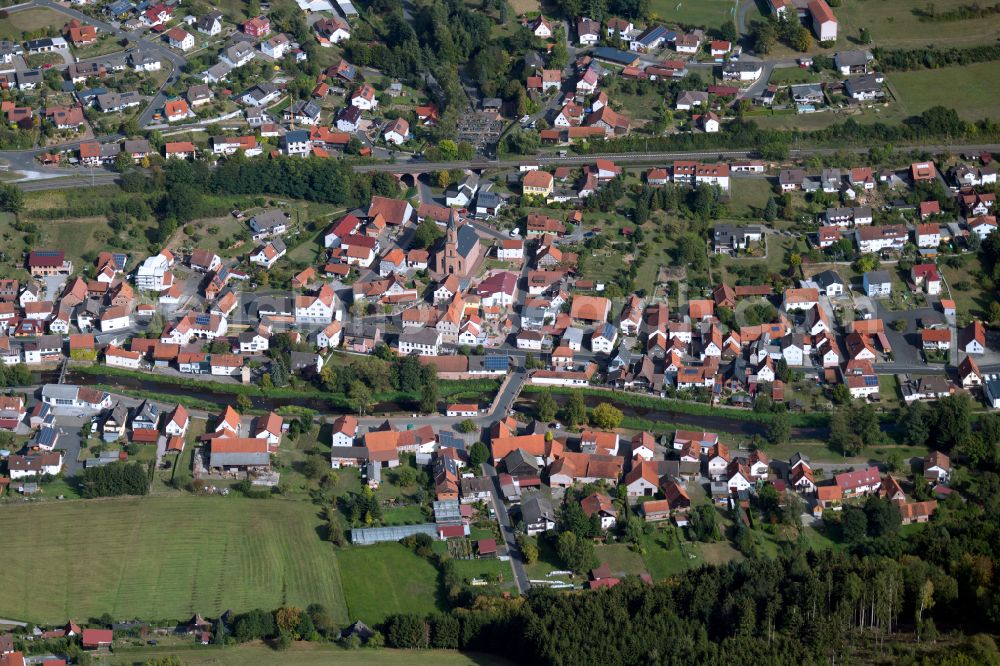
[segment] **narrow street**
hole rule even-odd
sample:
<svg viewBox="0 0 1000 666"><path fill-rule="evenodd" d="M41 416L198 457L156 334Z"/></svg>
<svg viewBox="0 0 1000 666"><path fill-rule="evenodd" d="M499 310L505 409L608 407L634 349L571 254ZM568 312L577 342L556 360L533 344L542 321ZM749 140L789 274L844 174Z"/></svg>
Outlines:
<svg viewBox="0 0 1000 666"><path fill-rule="evenodd" d="M525 594L531 585L524 567L524 559L516 540L516 535L507 510L502 500L502 493L498 475L496 469L488 463L482 463L482 469L484 474L493 480L494 489L492 495L493 505L503 538L506 544L519 593Z"/></svg>

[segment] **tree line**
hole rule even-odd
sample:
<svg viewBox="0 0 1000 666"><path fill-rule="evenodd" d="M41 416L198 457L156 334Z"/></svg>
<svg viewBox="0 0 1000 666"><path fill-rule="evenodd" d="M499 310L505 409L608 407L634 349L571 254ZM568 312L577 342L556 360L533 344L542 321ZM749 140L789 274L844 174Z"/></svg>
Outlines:
<svg viewBox="0 0 1000 666"><path fill-rule="evenodd" d="M883 71L905 71L921 69L932 69L951 66L961 66L976 63L1000 60L1000 45L984 45L962 48L942 48L896 49L874 48L873 53Z"/></svg>

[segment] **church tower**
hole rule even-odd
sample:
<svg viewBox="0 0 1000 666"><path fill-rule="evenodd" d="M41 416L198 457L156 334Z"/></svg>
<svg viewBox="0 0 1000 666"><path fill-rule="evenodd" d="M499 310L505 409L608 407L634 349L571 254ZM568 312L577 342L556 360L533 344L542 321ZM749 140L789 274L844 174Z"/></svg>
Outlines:
<svg viewBox="0 0 1000 666"><path fill-rule="evenodd" d="M464 275L463 265L462 267L463 260L458 251L458 226L457 213L453 210L449 218L446 229L446 235L443 255L442 272L448 275L453 274Z"/></svg>

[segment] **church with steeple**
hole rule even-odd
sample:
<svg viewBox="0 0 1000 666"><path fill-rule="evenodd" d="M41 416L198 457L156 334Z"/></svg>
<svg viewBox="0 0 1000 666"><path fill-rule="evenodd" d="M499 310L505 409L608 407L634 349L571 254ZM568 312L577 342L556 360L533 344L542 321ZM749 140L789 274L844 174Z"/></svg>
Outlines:
<svg viewBox="0 0 1000 666"><path fill-rule="evenodd" d="M479 237L474 228L469 224L460 222L456 211L452 211L447 224L445 237L443 243L436 256L436 270L443 275L455 275L461 278L468 277L471 273L481 257L482 247Z"/></svg>

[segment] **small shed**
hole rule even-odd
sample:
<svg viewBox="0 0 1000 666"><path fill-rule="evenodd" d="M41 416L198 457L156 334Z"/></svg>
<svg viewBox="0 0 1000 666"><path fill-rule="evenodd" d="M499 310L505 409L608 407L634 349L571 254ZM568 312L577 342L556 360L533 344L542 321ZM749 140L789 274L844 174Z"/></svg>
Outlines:
<svg viewBox="0 0 1000 666"><path fill-rule="evenodd" d="M476 547L479 558L493 558L497 556L497 544L495 539L481 539L477 541Z"/></svg>

